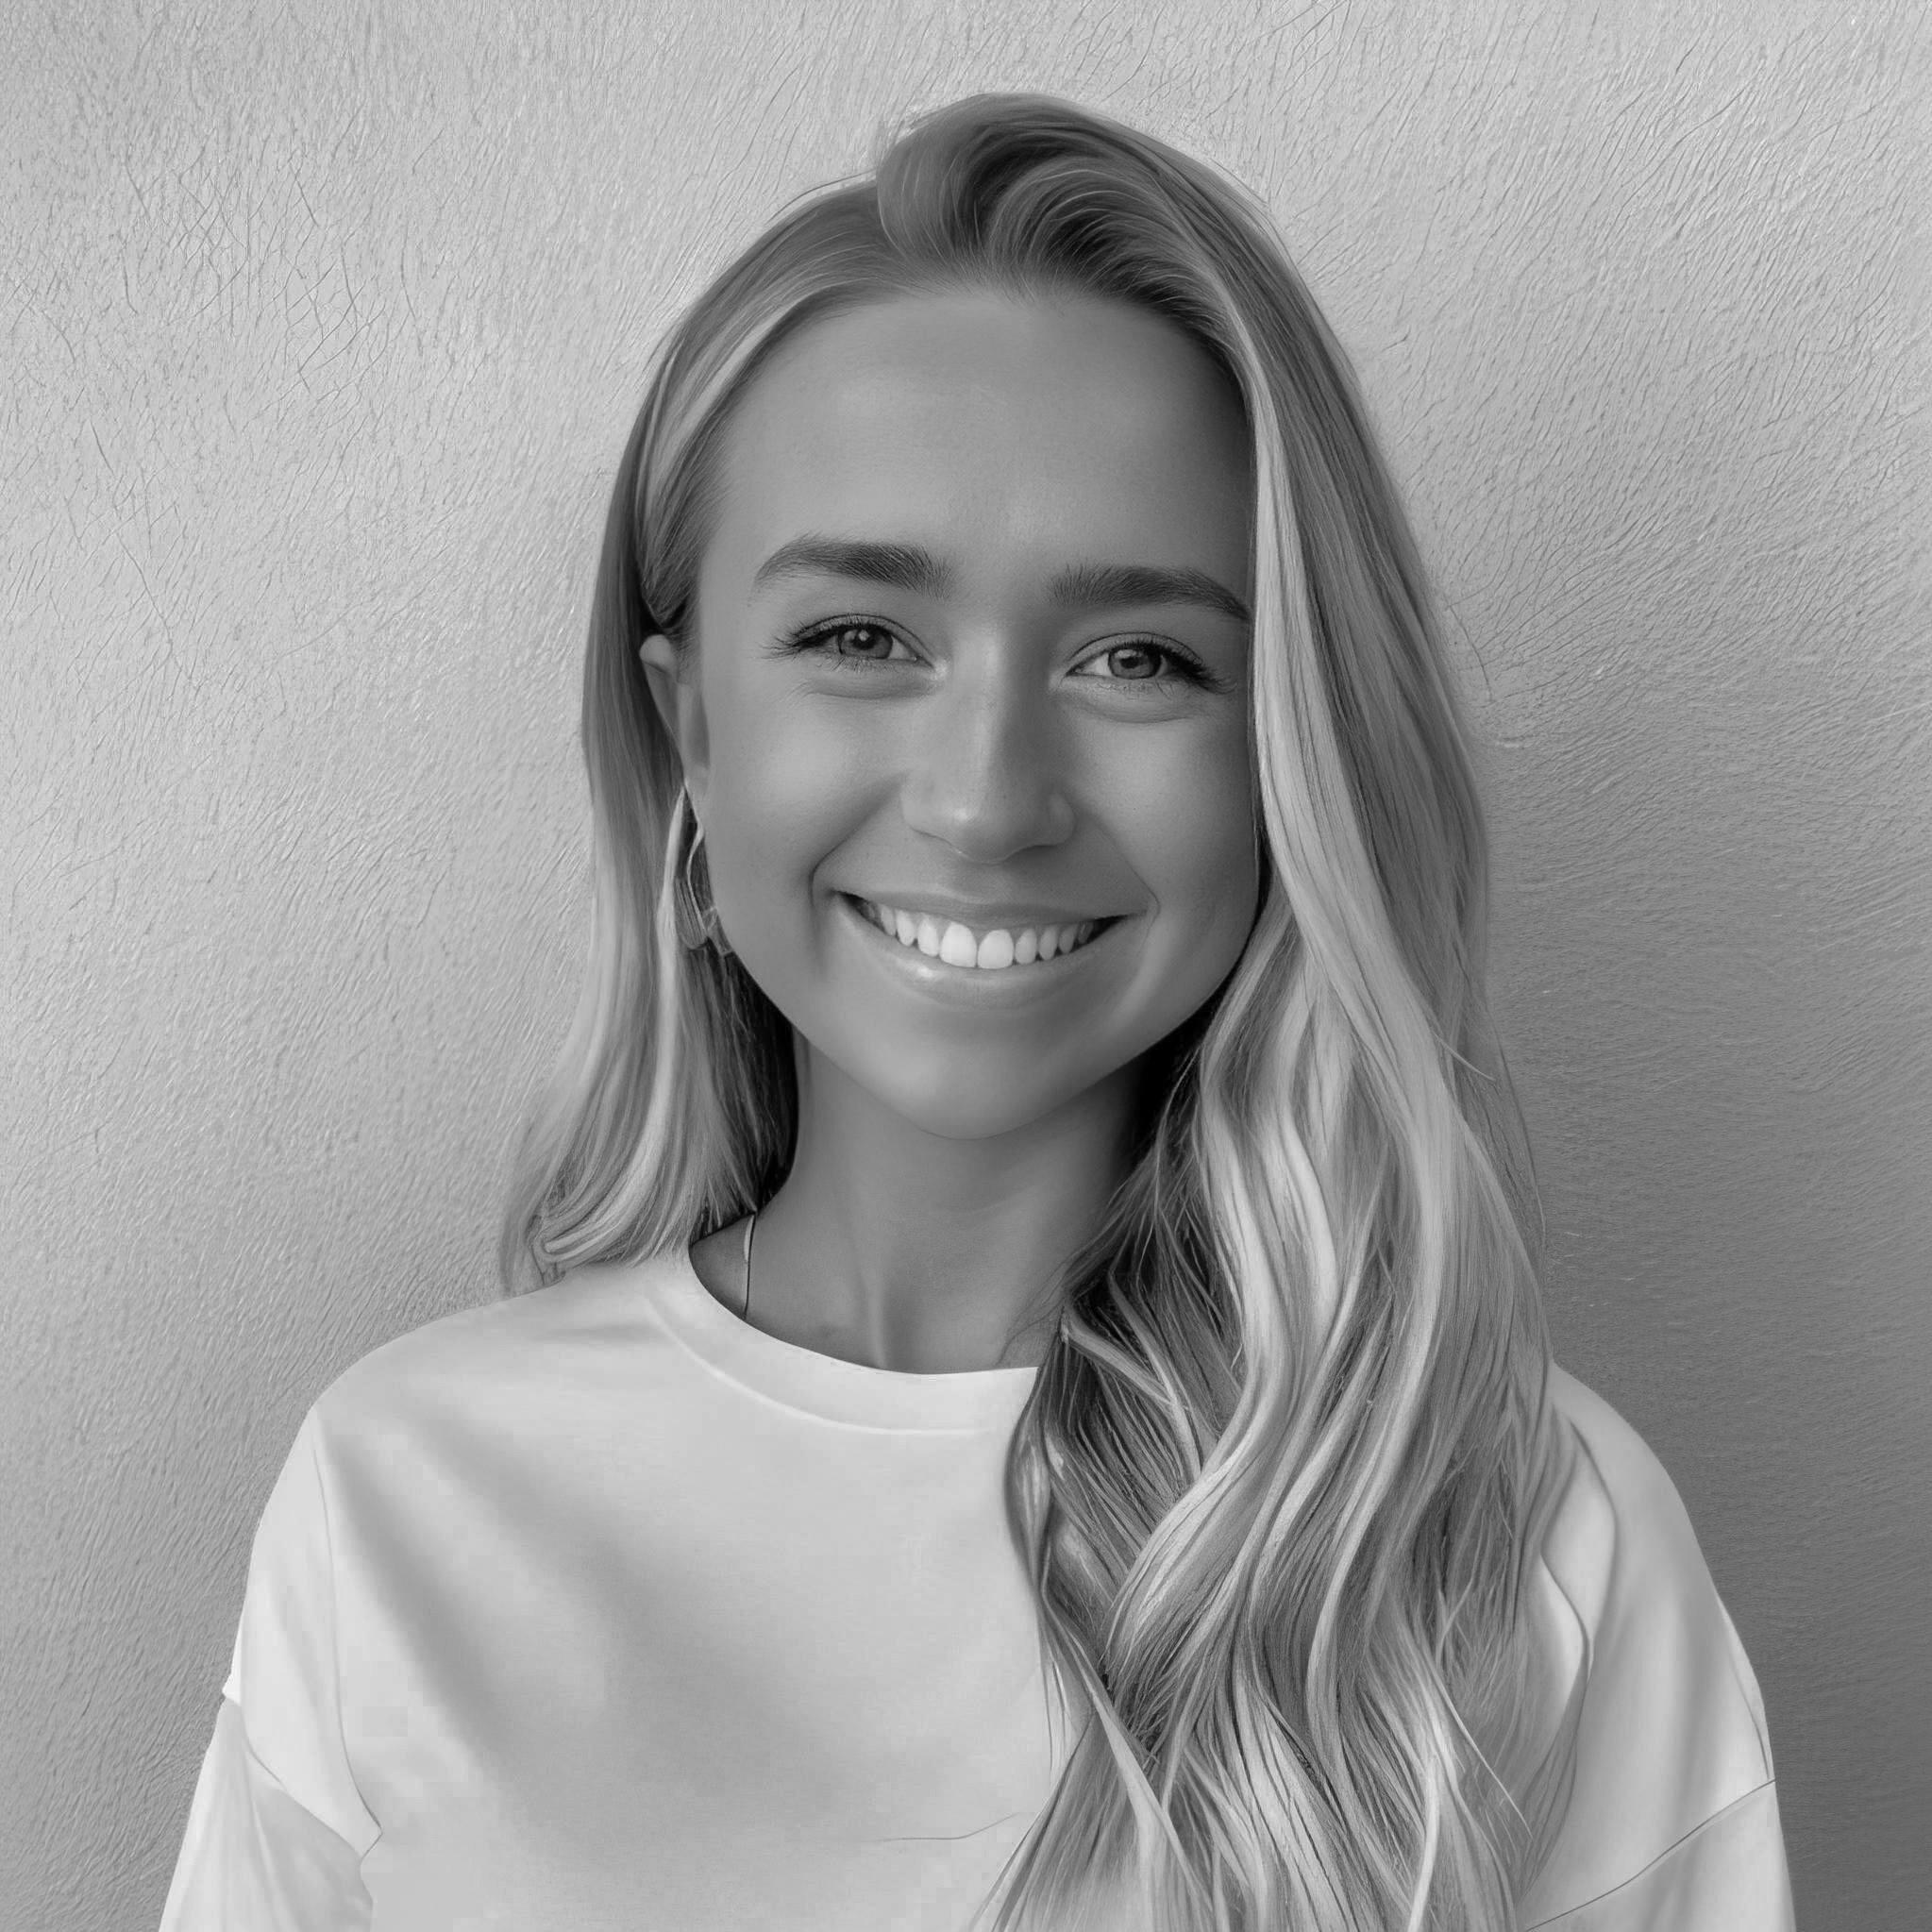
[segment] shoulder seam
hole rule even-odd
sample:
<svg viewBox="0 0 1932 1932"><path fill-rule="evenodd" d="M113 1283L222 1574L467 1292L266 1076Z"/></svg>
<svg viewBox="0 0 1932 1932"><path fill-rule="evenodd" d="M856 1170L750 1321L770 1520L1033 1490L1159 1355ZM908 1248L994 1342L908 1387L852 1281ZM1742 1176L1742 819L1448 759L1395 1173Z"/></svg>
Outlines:
<svg viewBox="0 0 1932 1932"><path fill-rule="evenodd" d="M337 1588L338 1578L332 1514L328 1484L317 1441L320 1426L312 1407L304 1420L303 1432L309 1438L309 1451L321 1509L328 1584L328 1603L335 1726L342 1747L343 1761L365 1815L377 1823L378 1841L381 1836L381 1825L369 1805L349 1753L343 1710L344 1662ZM358 1855L365 1858L373 1844Z"/></svg>
<svg viewBox="0 0 1932 1932"><path fill-rule="evenodd" d="M1749 1801L1775 1786L1775 1778L1768 1778L1736 1797L1720 1809L1703 1820L1638 1871L1606 1890L1566 1907L1562 1911L1524 1928L1521 1932L1541 1932L1623 1891L1671 1858L1680 1850Z"/></svg>
<svg viewBox="0 0 1932 1932"><path fill-rule="evenodd" d="M222 1704L233 1708L240 1747L251 1773L268 1784L302 1815L356 1858L359 1875L369 1852L361 1850L329 1821L315 1811L288 1788L271 1767L264 1762L255 1749L246 1728L246 1714L238 1701L224 1694Z"/></svg>

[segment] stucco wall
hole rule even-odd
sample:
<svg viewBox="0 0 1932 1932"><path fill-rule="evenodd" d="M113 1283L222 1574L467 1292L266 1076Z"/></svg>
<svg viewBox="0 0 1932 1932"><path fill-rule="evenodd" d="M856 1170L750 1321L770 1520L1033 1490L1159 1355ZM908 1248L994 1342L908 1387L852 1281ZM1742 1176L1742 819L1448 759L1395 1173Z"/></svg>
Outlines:
<svg viewBox="0 0 1932 1932"><path fill-rule="evenodd" d="M584 814L573 739L577 664L603 497L654 331L707 268L793 191L862 163L880 118L980 87L1037 86L1101 106L1211 155L1266 192L1363 372L1458 620L1487 751L1501 867L1496 993L1540 1153L1560 1353L1642 1428L1676 1475L1766 1690L1804 1924L1814 1930L1915 1923L1928 1878L1932 1354L1932 643L1927 643L1924 238L1931 64L1918 0L1852 7L1461 0L1307 7L968 0L957 5L331 7L277 10L54 0L0 25L0 1113L9 1265L1 1331L0 1925L126 1932L155 1923L227 1658L251 1526L306 1403L381 1338L491 1292L489 1252L507 1135L566 1014L585 928Z"/></svg>

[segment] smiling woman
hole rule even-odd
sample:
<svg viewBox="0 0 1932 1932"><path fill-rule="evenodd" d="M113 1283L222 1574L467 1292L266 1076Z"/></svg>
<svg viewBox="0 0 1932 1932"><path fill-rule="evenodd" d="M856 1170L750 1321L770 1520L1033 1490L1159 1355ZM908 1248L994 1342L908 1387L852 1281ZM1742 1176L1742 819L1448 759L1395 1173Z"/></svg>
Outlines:
<svg viewBox="0 0 1932 1932"><path fill-rule="evenodd" d="M583 734L596 824L596 938L579 1018L529 1140L503 1242L511 1299L419 1329L356 1365L312 1408L258 1532L236 1654L167 1909L171 1927L998 1927L1000 1932L1785 1927L1790 1912L1757 1688L1668 1478L1621 1420L1547 1359L1514 1113L1482 1000L1487 862L1482 817L1422 571L1341 355L1261 212L1215 172L1101 116L1038 97L980 97L918 122L865 181L808 198L732 263L671 331L616 477L586 665Z"/></svg>
<svg viewBox="0 0 1932 1932"><path fill-rule="evenodd" d="M1147 311L1089 297L914 292L806 324L773 353L732 411L716 452L719 486L687 630L650 635L641 651L702 836L716 915L743 970L792 1029L801 1118L787 1183L762 1214L765 1328L881 1368L964 1369L990 1363L1117 1179L1113 1148L1131 1134L1145 1055L1201 1009L1237 960L1254 921L1260 874L1248 742L1249 482L1239 400L1208 356ZM928 1203L889 1243L873 1234L889 1203ZM1015 1214L1013 1175L1024 1168L1030 1208Z"/></svg>

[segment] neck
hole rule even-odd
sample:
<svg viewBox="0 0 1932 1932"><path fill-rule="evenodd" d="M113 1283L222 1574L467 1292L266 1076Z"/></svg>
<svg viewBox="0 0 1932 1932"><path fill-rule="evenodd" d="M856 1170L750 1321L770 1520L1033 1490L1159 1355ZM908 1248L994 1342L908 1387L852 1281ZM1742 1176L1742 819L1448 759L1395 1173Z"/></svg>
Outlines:
<svg viewBox="0 0 1932 1932"><path fill-rule="evenodd" d="M801 1044L798 1056L799 1126L792 1170L759 1216L755 1240L753 1319L759 1327L822 1353L877 1368L930 1373L1036 1365L1051 1338L1062 1268L1091 1233L1125 1170L1134 1084L1128 1068L1052 1115L1000 1134L961 1140L926 1132L890 1110Z"/></svg>

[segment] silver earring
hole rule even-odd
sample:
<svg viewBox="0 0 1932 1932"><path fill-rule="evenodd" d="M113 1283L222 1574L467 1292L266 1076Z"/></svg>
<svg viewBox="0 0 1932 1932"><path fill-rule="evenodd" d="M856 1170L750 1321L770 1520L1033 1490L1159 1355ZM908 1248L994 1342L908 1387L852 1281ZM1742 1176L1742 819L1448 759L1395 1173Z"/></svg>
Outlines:
<svg viewBox="0 0 1932 1932"><path fill-rule="evenodd" d="M732 949L726 937L710 891L707 858L703 850L704 835L687 789L680 785L678 811L690 816L692 832L680 862L674 905L680 940L686 949L694 951L711 944L723 957L731 957ZM701 883L697 875L700 866L703 875Z"/></svg>

